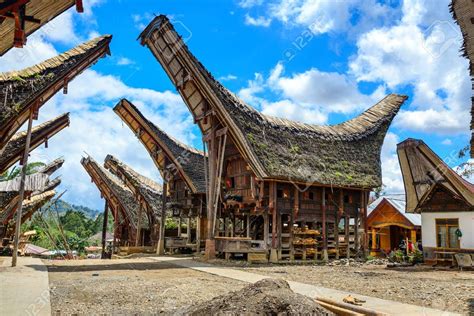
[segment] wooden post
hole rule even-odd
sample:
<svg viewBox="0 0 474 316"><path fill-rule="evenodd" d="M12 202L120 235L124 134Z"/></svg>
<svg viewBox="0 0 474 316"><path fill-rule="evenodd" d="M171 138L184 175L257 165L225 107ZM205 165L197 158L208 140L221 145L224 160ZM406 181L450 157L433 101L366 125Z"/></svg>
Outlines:
<svg viewBox="0 0 474 316"><path fill-rule="evenodd" d="M115 253L117 246L117 242L118 224L118 219L119 221L118 215L118 211L115 205L112 203L114 215L114 236L113 241L112 254Z"/></svg>
<svg viewBox="0 0 474 316"><path fill-rule="evenodd" d="M367 196L365 191L361 191L361 213L362 211L361 218L361 224L364 232L361 239L362 239L361 244L362 251L362 255L363 259L366 259L367 257L368 236L367 224L366 217L366 212Z"/></svg>
<svg viewBox="0 0 474 316"><path fill-rule="evenodd" d="M359 214L361 205L358 206L360 206L358 210L357 208L356 211L354 221L354 247L356 255L357 257L359 254L359 250L360 252L359 245Z"/></svg>
<svg viewBox="0 0 474 316"><path fill-rule="evenodd" d="M340 189L339 194L339 198L338 209L335 210L335 222L334 231L335 239L336 255L336 259L339 259L340 254L339 251L339 227L340 215L342 215L343 211L343 201L344 203L343 195L343 191L344 190Z"/></svg>
<svg viewBox="0 0 474 316"><path fill-rule="evenodd" d="M181 237L182 231L182 227L181 229L182 223L181 214L180 217L178 219L178 229L177 233L178 237Z"/></svg>
<svg viewBox="0 0 474 316"><path fill-rule="evenodd" d="M143 205L139 198L138 202L139 210L138 210L136 234L135 246L139 246L141 231L141 225L142 209Z"/></svg>
<svg viewBox="0 0 474 316"><path fill-rule="evenodd" d="M19 199L17 207L17 214L15 226L15 230L14 247L12 257L12 267L15 267L17 264L17 259L19 242L20 234L23 203L25 188L25 183L27 168L29 154L31 141L32 126L33 122L34 115L34 111L35 110L31 109L29 115L28 126L27 131L27 135L23 157L22 162L21 179L19 191Z"/></svg>
<svg viewBox="0 0 474 316"><path fill-rule="evenodd" d="M372 234L372 241L371 248L374 253L377 249L376 238L376 232L375 228L372 228L371 232Z"/></svg>
<svg viewBox="0 0 474 316"><path fill-rule="evenodd" d="M269 183L270 185L269 190L269 207L272 213L272 241L270 257L270 261L273 262L277 262L278 260L277 247L277 219L276 196L276 182L273 181Z"/></svg>
<svg viewBox="0 0 474 316"><path fill-rule="evenodd" d="M201 234L201 226L202 218L200 214L197 218L196 216L196 252L199 253L200 253Z"/></svg>
<svg viewBox="0 0 474 316"><path fill-rule="evenodd" d="M164 255L165 251L165 235L166 213L166 209L167 193L168 181L166 173L163 178L162 204L162 212L160 217L160 221L159 236L157 248L157 255Z"/></svg>
<svg viewBox="0 0 474 316"><path fill-rule="evenodd" d="M327 250L328 244L327 240L326 213L326 200L325 187L323 187L322 192L322 203L321 207L322 211L322 224L323 244L323 259L326 263L328 260L328 248Z"/></svg>
<svg viewBox="0 0 474 316"><path fill-rule="evenodd" d="M246 237L248 237L249 239L250 235L250 214L247 214L246 217Z"/></svg>
<svg viewBox="0 0 474 316"><path fill-rule="evenodd" d="M187 219L187 227L186 231L187 237L187 243L190 244L191 244L192 239L191 238L191 219L189 216Z"/></svg>
<svg viewBox="0 0 474 316"><path fill-rule="evenodd" d="M108 219L108 208L109 210L108 202L109 201L105 200L105 205L104 210L103 221L102 240L102 246L101 259L105 259L106 255L105 257L106 238Z"/></svg>
<svg viewBox="0 0 474 316"><path fill-rule="evenodd" d="M264 245L266 250L268 249L269 233L269 217L268 210L266 209L263 216L264 218Z"/></svg>
<svg viewBox="0 0 474 316"><path fill-rule="evenodd" d="M299 190L295 185L294 194L294 205L293 210L290 216L290 231L289 229L290 235L289 241L290 247L290 260L293 261L294 259L294 249L293 242L294 234L293 236L294 222L296 217L299 212Z"/></svg>
<svg viewBox="0 0 474 316"><path fill-rule="evenodd" d="M346 213L345 216L345 232L346 250L346 258L349 259L350 257L350 217L348 213Z"/></svg>
<svg viewBox="0 0 474 316"><path fill-rule="evenodd" d="M412 244L413 242L414 246L417 241L416 233L416 229L412 229L413 230L410 230Z"/></svg>

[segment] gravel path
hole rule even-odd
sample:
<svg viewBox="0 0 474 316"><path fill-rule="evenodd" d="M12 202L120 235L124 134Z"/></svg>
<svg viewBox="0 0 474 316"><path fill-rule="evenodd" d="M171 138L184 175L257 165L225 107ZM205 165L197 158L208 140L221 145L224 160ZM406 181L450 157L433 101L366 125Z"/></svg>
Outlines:
<svg viewBox="0 0 474 316"><path fill-rule="evenodd" d="M215 276L165 263L153 261L149 259L142 258L138 259L105 260L45 261L48 267L51 293L51 309L54 315L105 315L146 315L162 313L167 314L172 314L176 311L208 300L212 298L232 291L241 289L246 283Z"/></svg>
<svg viewBox="0 0 474 316"><path fill-rule="evenodd" d="M474 315L474 272L442 271L437 271L427 267L414 267L395 270L385 268L385 266L363 265L358 267L348 266L307 266L284 265L280 266L239 267L239 269L272 277L326 287L400 302L466 314Z"/></svg>

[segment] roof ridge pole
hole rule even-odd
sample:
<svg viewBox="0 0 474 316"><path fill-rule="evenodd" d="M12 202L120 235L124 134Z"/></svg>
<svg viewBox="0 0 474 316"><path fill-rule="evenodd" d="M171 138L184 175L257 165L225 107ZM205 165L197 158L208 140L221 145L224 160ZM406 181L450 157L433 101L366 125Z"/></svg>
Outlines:
<svg viewBox="0 0 474 316"><path fill-rule="evenodd" d="M34 116L34 111L33 107L30 111L28 123L27 136L23 158L22 163L21 177L19 197L18 205L17 210L16 226L15 233L14 246L12 258L12 267L16 267L17 263L17 259L19 242L21 223L22 212L24 195L25 189L25 183L27 168L28 159L31 139L32 127Z"/></svg>

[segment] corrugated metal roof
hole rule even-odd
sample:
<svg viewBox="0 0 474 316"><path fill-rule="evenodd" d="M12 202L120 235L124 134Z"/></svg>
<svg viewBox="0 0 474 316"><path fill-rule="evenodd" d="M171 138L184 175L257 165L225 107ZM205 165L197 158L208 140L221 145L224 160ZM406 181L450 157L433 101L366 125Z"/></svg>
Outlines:
<svg viewBox="0 0 474 316"><path fill-rule="evenodd" d="M415 226L421 226L421 215L412 213L406 213L406 201L404 195L385 195L378 198L368 206L367 211L367 216L369 216L384 199L389 203L401 214L411 223Z"/></svg>

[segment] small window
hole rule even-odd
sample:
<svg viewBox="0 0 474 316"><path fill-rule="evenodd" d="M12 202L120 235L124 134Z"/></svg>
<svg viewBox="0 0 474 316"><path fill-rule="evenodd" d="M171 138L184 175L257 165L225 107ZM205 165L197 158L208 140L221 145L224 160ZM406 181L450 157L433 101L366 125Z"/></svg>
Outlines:
<svg viewBox="0 0 474 316"><path fill-rule="evenodd" d="M459 223L458 219L436 219L436 227L437 243L437 247L441 248L445 248L456 249L460 248L459 241L457 234L457 232L459 229Z"/></svg>

